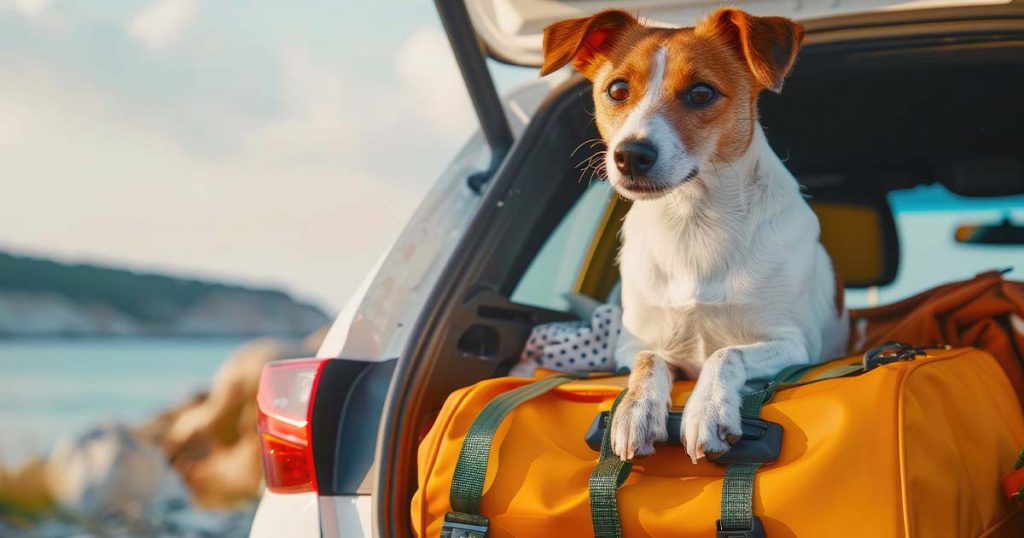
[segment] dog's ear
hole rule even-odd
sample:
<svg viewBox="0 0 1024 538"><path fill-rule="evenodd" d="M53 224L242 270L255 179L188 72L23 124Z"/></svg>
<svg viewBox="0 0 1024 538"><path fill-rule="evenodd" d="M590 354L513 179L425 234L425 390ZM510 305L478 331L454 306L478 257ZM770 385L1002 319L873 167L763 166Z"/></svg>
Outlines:
<svg viewBox="0 0 1024 538"><path fill-rule="evenodd" d="M608 10L596 14L591 17L567 20L555 23L545 28L543 42L544 59L540 74L544 76L571 62L576 69L589 79L593 76L600 60L606 57L608 51L625 30L634 26L639 26L639 22L631 15L621 10Z"/></svg>
<svg viewBox="0 0 1024 538"><path fill-rule="evenodd" d="M761 86L776 93L780 93L785 78L793 67L804 36L803 26L789 19L781 17L757 17L738 9L724 8L714 12L697 26L698 31L722 35L741 53L754 76Z"/></svg>

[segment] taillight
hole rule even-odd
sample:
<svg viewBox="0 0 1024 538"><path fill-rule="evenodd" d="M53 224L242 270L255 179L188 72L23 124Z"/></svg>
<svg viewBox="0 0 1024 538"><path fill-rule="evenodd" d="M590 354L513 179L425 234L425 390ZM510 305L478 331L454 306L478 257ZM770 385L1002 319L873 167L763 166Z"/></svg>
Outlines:
<svg viewBox="0 0 1024 538"><path fill-rule="evenodd" d="M317 490L317 484L312 451L311 426L314 397L323 368L329 359L299 359L271 362L264 366L261 376L257 399L259 415L258 422L262 447L266 484L269 489L276 492L300 492Z"/></svg>

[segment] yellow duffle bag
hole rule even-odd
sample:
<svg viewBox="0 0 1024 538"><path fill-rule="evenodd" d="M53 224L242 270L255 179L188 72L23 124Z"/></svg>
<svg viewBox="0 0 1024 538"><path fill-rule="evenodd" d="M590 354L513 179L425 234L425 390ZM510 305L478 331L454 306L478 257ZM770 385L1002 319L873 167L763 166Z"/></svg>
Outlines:
<svg viewBox="0 0 1024 538"><path fill-rule="evenodd" d="M630 462L619 461L600 441L610 410L626 384L624 376L573 380L560 375L540 379L502 378L486 380L451 394L418 450L418 488L410 508L416 536L449 538L583 536L854 537L1024 536L1024 512L1000 492L1001 477L1012 468L1019 447L1024 445L1024 417L1011 383L991 355L973 348L921 349L899 346L783 373L752 404L750 395L744 401L744 438L720 461L692 463L679 445L659 445L655 455ZM682 407L692 389L693 381L675 383L672 404Z"/></svg>

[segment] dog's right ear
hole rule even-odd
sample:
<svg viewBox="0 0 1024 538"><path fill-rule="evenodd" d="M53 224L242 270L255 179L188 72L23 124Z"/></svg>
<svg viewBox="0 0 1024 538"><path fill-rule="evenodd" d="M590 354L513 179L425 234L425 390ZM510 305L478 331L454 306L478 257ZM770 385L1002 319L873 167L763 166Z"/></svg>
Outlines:
<svg viewBox="0 0 1024 538"><path fill-rule="evenodd" d="M573 19L559 22L546 27L544 31L543 47L544 59L540 74L544 76L571 62L575 68L587 78L592 78L598 65L612 45L625 29L638 25L638 21L631 14L618 10L608 10L586 18Z"/></svg>
<svg viewBox="0 0 1024 538"><path fill-rule="evenodd" d="M804 27L787 18L779 17L758 17L735 8L721 8L710 15L696 26L697 31L722 35L741 53L758 83L763 87L775 93L781 92L783 81L793 67L804 36Z"/></svg>

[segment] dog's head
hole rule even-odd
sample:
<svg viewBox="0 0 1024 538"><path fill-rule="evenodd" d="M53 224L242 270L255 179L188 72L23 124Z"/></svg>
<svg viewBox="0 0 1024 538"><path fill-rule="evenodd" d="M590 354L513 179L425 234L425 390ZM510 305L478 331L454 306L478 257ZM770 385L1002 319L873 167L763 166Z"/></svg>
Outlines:
<svg viewBox="0 0 1024 538"><path fill-rule="evenodd" d="M777 17L757 17L736 9L719 9L693 28L670 29L649 27L623 11L606 11L590 17L559 22L545 28L542 76L570 63L593 83L597 126L607 145L606 161L608 178L618 192L629 199L654 199L695 178L704 168L733 161L745 152L751 141L757 118L757 97L764 88L779 93L784 79L794 64L803 36L803 27L788 19Z"/></svg>

